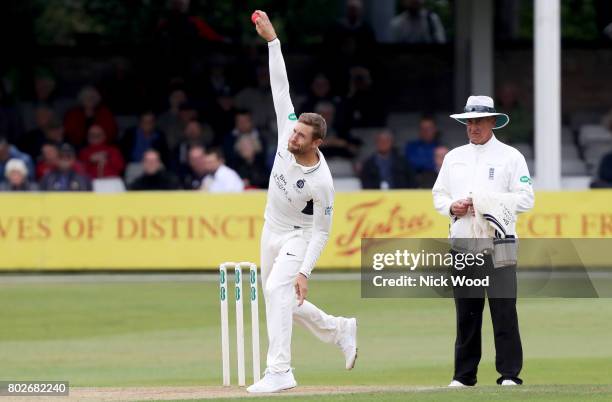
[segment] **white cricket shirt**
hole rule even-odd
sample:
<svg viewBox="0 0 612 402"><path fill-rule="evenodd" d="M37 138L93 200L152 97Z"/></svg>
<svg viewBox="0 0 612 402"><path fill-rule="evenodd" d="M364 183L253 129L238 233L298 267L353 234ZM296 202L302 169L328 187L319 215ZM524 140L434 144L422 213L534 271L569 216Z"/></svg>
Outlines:
<svg viewBox="0 0 612 402"><path fill-rule="evenodd" d="M287 150L288 141L298 120L290 96L288 79L279 39L268 42L270 79L278 130L278 145L269 183L267 202L264 215L266 223L274 230L284 231L302 229L311 235L300 271L308 278L327 242L332 223L334 192L333 181L329 168L322 153L318 150L319 162L314 166L306 167L298 164L292 153Z"/></svg>

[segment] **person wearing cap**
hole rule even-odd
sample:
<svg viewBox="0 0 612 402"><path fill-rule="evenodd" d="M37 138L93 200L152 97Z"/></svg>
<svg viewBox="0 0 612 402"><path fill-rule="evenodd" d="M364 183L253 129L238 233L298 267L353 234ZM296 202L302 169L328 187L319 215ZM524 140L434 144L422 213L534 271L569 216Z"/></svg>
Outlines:
<svg viewBox="0 0 612 402"><path fill-rule="evenodd" d="M43 177L40 184L43 191L92 191L91 182L87 177L79 173L75 167L76 161L74 148L68 144L64 144L60 149L59 159L55 169Z"/></svg>
<svg viewBox="0 0 612 402"><path fill-rule="evenodd" d="M28 181L28 169L24 161L20 159L10 159L5 166L5 176L8 181L0 183L0 192L30 191L37 191L38 189L37 185Z"/></svg>
<svg viewBox="0 0 612 402"><path fill-rule="evenodd" d="M9 160L13 159L17 159L22 160L27 168L28 176L29 180L34 180L34 166L31 157L27 154L19 150L16 146L11 144L4 136L0 135L0 182L3 182L5 179L5 167Z"/></svg>
<svg viewBox="0 0 612 402"><path fill-rule="evenodd" d="M524 156L518 150L499 141L492 131L505 127L510 120L508 115L495 111L493 98L485 96L469 96L463 113L449 116L466 126L469 143L451 150L445 157L437 179L432 190L434 205L438 212L450 218L450 243L468 239L498 238L511 239L516 238L515 215L530 210L534 204L532 182ZM477 370L481 355L481 329L484 305L485 289L488 296L496 348L496 369L501 375L496 382L501 385L517 385L522 383L519 374L522 368L522 349L516 307L516 264L493 270L493 275L503 276L503 285L509 286L510 291L497 298L489 289L479 288L475 296L463 297L458 289L454 289L457 323L454 374L450 387L474 386L477 380ZM480 206L476 201L481 194L509 205L507 224L494 231L477 231L481 216ZM489 257L486 261L487 268L494 263Z"/></svg>

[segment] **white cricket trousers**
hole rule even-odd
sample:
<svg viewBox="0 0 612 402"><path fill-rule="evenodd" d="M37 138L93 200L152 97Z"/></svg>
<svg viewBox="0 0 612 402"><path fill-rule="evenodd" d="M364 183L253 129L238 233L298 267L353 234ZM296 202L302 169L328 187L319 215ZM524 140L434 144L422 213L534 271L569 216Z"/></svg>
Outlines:
<svg viewBox="0 0 612 402"><path fill-rule="evenodd" d="M286 232L282 232L271 229L269 225L265 223L261 240L261 274L266 310L266 317L269 345L267 357L267 369L272 372L285 372L290 369L291 355L291 342L293 321L302 325L322 341L328 343L336 343L342 317L335 317L327 314L306 300L298 308L294 285L306 251L310 234L302 229L297 229Z"/></svg>

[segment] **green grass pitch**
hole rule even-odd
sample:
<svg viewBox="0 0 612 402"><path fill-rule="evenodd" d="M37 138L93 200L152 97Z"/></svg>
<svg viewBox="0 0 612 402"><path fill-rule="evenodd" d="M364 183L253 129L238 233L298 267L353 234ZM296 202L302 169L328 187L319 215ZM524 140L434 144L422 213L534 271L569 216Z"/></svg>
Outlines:
<svg viewBox="0 0 612 402"><path fill-rule="evenodd" d="M72 387L97 386L101 387L219 385L221 380L218 286L217 282L160 282L89 283L0 284L0 380L69 380ZM359 358L354 371L346 372L340 351L333 346L322 344L302 328L294 328L293 363L297 382L304 385L390 385L445 386L451 379L455 324L453 300L439 299L360 299L359 281L311 281L309 299L331 314L355 316L359 319ZM401 393L335 395L332 400L351 400L468 401L492 400L527 401L612 400L612 299L521 299L518 304L525 359L522 376L527 386L509 390L495 386L494 351L491 325L486 306L483 328L483 358L480 366L478 387L466 391L441 389ZM230 299L230 319L232 380L235 384L235 339L233 303ZM265 362L266 338L263 303L260 299L262 362ZM249 336L245 345L248 380L251 376ZM321 400L320 396L307 397L281 397L273 400ZM250 334L249 309L245 302L245 333Z"/></svg>

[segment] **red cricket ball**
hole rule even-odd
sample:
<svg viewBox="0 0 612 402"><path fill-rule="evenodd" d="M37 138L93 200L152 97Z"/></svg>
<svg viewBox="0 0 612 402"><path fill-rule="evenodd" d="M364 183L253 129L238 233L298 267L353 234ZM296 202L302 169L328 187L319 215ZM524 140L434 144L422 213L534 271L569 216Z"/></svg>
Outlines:
<svg viewBox="0 0 612 402"><path fill-rule="evenodd" d="M255 24L257 19L260 17L258 12L256 11L252 13L251 17L251 21Z"/></svg>

